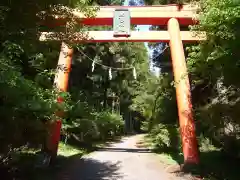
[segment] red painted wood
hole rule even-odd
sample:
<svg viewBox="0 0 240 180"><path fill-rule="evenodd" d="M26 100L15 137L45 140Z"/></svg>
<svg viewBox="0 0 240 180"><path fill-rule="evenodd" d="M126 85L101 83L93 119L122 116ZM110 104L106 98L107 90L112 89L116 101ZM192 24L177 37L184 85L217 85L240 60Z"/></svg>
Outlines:
<svg viewBox="0 0 240 180"><path fill-rule="evenodd" d="M185 164L199 164L199 155L198 151L197 140L195 130L195 123L193 117L190 86L189 79L187 71L187 67L184 52L183 44L181 39L179 23L176 19L172 18L168 23L168 29L170 37L170 43L169 43L171 51L171 55L173 67L174 79L176 83L176 96L178 108L178 112L180 128L182 143L184 159Z"/></svg>
<svg viewBox="0 0 240 180"><path fill-rule="evenodd" d="M62 124L61 120L58 120L54 122L52 126L52 130L51 134L52 132L51 141L51 148L52 146L51 152L53 153L52 155L56 156L57 154L59 141L60 141L61 128Z"/></svg>
<svg viewBox="0 0 240 180"><path fill-rule="evenodd" d="M195 23L196 23L193 19L191 12L194 12L196 9L196 7L191 7L188 5L181 5L171 4L171 5L149 6L102 6L100 7L102 11L96 12L104 15L96 18L89 18L79 19L79 23L86 25L94 26L105 25L111 26L113 23L113 14L111 17L111 12L113 12L115 8L116 9L128 9L130 10L130 14L133 13L138 13L138 15L134 17L135 16L131 17L131 24L136 25L164 25L166 26L169 19L172 18L177 18L181 26L182 25L191 25ZM56 26L63 25L66 23L66 19L61 18L55 19L50 18L44 22L43 21L44 24L53 27L51 26ZM159 16L158 12L165 12L165 16ZM149 15L145 16L145 11ZM182 14L180 13L179 15L179 12L186 12ZM152 12L150 8L154 8ZM152 13L152 17L148 16Z"/></svg>
<svg viewBox="0 0 240 180"><path fill-rule="evenodd" d="M131 24L134 25L163 25L161 26L167 25L168 20L172 17L164 18L149 18L141 17L139 18L131 18ZM94 18L90 19L85 19L78 23L82 23L86 25L98 26L99 25L106 25L111 26L113 23L113 19L111 18ZM179 23L186 26L191 24L195 24L196 22L191 18L178 18Z"/></svg>
<svg viewBox="0 0 240 180"><path fill-rule="evenodd" d="M143 17L139 18L131 18L131 24L134 25L153 25L166 26L168 21L171 17L165 18L148 18ZM87 18L89 19L78 20L79 24L83 24L89 26L112 26L113 24L113 18ZM199 23L197 22L199 21L194 20L191 18L177 18L179 22L182 26L186 26ZM66 24L66 20L64 19L57 19L59 20L49 23L47 22L41 24L48 27L53 27L62 26Z"/></svg>

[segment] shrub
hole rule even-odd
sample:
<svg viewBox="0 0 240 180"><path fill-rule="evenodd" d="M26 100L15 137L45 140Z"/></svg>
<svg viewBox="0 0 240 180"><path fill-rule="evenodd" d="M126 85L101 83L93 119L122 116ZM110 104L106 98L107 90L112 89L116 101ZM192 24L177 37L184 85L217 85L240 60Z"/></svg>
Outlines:
<svg viewBox="0 0 240 180"><path fill-rule="evenodd" d="M104 112L96 113L95 114L95 121L97 125L98 130L100 134L100 138L103 140L107 138L112 137L118 135L119 135L123 132L123 128L124 122L121 115L107 111L102 111Z"/></svg>
<svg viewBox="0 0 240 180"><path fill-rule="evenodd" d="M165 150L167 149L176 151L180 151L181 149L180 137L179 132L177 127L173 125L169 125L159 124L157 126L156 124L150 132L150 136L151 136L154 148L158 149L162 150L161 149Z"/></svg>
<svg viewBox="0 0 240 180"><path fill-rule="evenodd" d="M6 56L2 53L0 53L0 83L1 87L0 94L0 110L1 114L0 127L0 139L1 143L0 152L0 168L8 165L12 163L15 159L14 154L21 152L25 149L34 148L34 150L39 149L43 143L47 135L48 135L47 130L44 124L46 122L54 119L55 117L54 113L55 113L57 109L62 109L63 106L59 106L56 101L57 94L58 93L51 89L45 89L41 87L35 82L29 79L27 79L21 71L21 68L15 65L10 58Z"/></svg>
<svg viewBox="0 0 240 180"><path fill-rule="evenodd" d="M64 123L63 128L63 134L66 136L74 136L74 140L75 139L82 142L91 142L95 140L105 140L112 137L119 135L123 132L123 128L124 122L121 115L108 111L94 112L90 112L95 110L89 107L84 103L80 103L81 105L77 106L82 109L78 111L78 108L75 109L69 112L69 116L70 118ZM85 111L81 110L85 108Z"/></svg>

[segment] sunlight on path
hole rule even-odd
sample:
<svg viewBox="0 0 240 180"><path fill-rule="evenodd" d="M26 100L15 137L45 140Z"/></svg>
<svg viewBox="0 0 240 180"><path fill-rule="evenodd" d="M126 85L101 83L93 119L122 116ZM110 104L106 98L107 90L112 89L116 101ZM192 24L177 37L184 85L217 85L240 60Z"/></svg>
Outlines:
<svg viewBox="0 0 240 180"><path fill-rule="evenodd" d="M163 163L162 165L157 156L145 148L137 148L136 143L144 136L140 135L135 135L137 136L126 137L121 140L121 142L116 143L104 148L100 148L99 150L92 153L81 158L77 157L65 170L67 170L57 179L64 180L62 179L75 180L181 180L181 177L176 177L166 172Z"/></svg>

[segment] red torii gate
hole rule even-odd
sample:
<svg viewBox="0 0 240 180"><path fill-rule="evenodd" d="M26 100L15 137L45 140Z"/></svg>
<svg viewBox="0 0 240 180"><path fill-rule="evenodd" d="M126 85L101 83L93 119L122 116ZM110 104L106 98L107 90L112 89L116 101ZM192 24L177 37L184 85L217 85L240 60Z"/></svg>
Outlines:
<svg viewBox="0 0 240 180"><path fill-rule="evenodd" d="M205 34L200 32L195 33L187 31L180 31L179 24L187 26L197 23L196 14L197 6L185 5L179 7L179 5L164 5L162 6L135 6L137 7L129 6L109 6L101 7L97 12L95 17L86 17L81 13L77 11L72 12L77 21L86 25L113 25L113 14L116 9L128 9L131 15L131 24L142 25L162 25L168 27L168 31L149 31L147 32L131 31L131 35L127 37L114 37L114 31L87 31L89 38L87 39L78 38L71 40L77 43L94 42L168 42L170 46L173 67L174 79L176 83L176 93L181 134L184 158L185 164L199 164L199 156L195 131L195 124L193 119L191 97L190 86L188 76L183 46L182 42L195 42L205 40ZM58 64L64 66L67 70L65 71L59 70L55 78L55 82L58 88L62 91L67 91L69 75L73 53L73 49L66 44L62 43ZM57 155L58 143L60 139L61 122L60 120L55 123L53 128L49 146L50 150ZM48 35L55 33L43 32L40 38L41 41L52 40L62 40L57 38L48 38ZM55 25L64 25L67 20L63 17L56 17Z"/></svg>

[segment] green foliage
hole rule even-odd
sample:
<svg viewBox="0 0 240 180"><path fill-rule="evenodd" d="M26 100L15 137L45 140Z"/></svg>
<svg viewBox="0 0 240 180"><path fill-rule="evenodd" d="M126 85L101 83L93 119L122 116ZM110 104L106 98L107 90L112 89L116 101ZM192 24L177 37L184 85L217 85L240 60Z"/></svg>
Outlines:
<svg viewBox="0 0 240 180"><path fill-rule="evenodd" d="M110 110L117 113L126 114L130 111L129 107L131 103L132 98L135 97L140 84L146 79L149 74L146 49L143 43L99 43L95 44L90 44L82 45L77 48L76 58L73 59L73 64L71 80L70 92L74 101L81 99L80 104L86 101L85 107L88 106L87 110L84 108L74 111L74 112L78 113L78 111L84 113L80 116L90 120L94 119L91 113L87 115L87 112L104 112ZM103 64L104 66L96 64L93 73L92 70L92 61L90 61L95 59L97 63ZM136 67L137 79L135 80L133 76L133 70L129 67ZM103 66L113 67L112 72L112 80L109 79L109 68ZM124 63L119 63L118 59L124 59ZM113 68L120 68L120 70L116 70ZM125 70L124 68L130 68Z"/></svg>
<svg viewBox="0 0 240 180"><path fill-rule="evenodd" d="M175 93L172 81L171 67L163 64L170 60L169 48L155 60L155 65L160 67L162 74L158 78L149 72L148 55L143 43L105 43L73 45L76 53L73 62L73 69L71 75L69 93L60 93L55 91L52 87L59 52L60 44L52 42L42 43L38 42L39 31L45 29L39 24L45 17L39 16L44 10L46 15L53 12L68 15L71 20L66 32L62 38L69 39L74 31L110 29L106 27L84 27L76 24L71 14L72 8L78 8L88 16L94 16L95 10L87 7L87 5L119 5L123 1L53 0L49 1L43 0L30 3L26 0L13 1L3 0L0 4L0 80L1 87L0 92L0 110L1 114L0 127L0 138L1 142L0 155L1 162L7 162L12 151L16 151L25 146L38 147L43 141L48 132L43 123L56 119L54 113L58 110L65 111L62 134L68 138L73 137L78 138L79 142L91 142L95 140L104 140L122 133L124 121L120 113L124 116L133 110L141 113L146 119L145 128L149 130L151 137L156 148L180 151L179 135L177 125L177 113ZM240 57L239 52L240 40L240 7L237 1L225 0L200 0L200 24L192 26L192 30L199 30L207 32L207 41L197 45L188 46L186 49L193 100L198 137L202 152L215 151L217 147L224 150L235 157L239 155L240 144L239 139L240 126L239 115L239 87ZM91 72L93 58L103 65L117 68L136 67L137 73L137 79L133 79L132 70L112 71L113 78L109 80L108 69L98 66ZM190 1L167 0L145 0L146 4L158 4L177 3L181 4ZM152 44L149 46L154 49L154 56L159 54L159 50L163 50L164 46ZM56 103L56 97L59 95L64 96L65 102L61 105ZM124 64L119 63L118 59L124 59ZM64 4L67 8L62 8Z"/></svg>
<svg viewBox="0 0 240 180"><path fill-rule="evenodd" d="M86 1L70 1L66 0L38 1L31 3L25 0L15 1L6 1L4 0L0 2L0 55L0 82L1 86L0 95L0 109L1 113L0 130L0 138L1 142L0 155L0 167L3 162L8 163L8 158L13 151L21 150L22 147L29 146L37 148L44 143L45 139L48 133L44 123L56 119L55 114L56 111L63 111L73 113L71 116L75 116L72 107L76 102L70 97L68 93L60 93L53 89L52 85L60 47L60 44L52 42L48 43L42 43L38 41L39 31L43 29L40 22L50 13L60 13L66 15L71 15L72 8L79 8L84 13L89 16L94 15L94 10L86 6L94 2ZM71 22L68 33L80 28L75 26L75 22ZM64 96L65 102L60 104L56 102L57 96ZM45 12L46 16L42 17L40 12ZM63 6L69 7L64 9Z"/></svg>
<svg viewBox="0 0 240 180"><path fill-rule="evenodd" d="M154 127L150 132L150 136L152 140L153 146L156 150L162 150L166 151L169 150L179 152L181 151L181 146L179 133L178 128L174 125L169 125L159 124L155 126Z"/></svg>
<svg viewBox="0 0 240 180"><path fill-rule="evenodd" d="M12 159L17 160L11 155L31 147L37 149L43 144L49 134L45 124L56 119L55 112L60 111L64 111L62 134L67 142L73 137L78 140L79 145L97 140L105 140L123 133L124 120L120 114L128 114L131 103L131 99L136 96L136 90L142 82L146 80L149 74L148 65L148 57L146 49L143 43L110 43L86 44L79 46L75 44L71 44L75 50L73 62L72 72L70 76L69 93L64 93L56 91L52 86L54 79L60 47L60 42L39 42L39 31L63 31L67 33L57 33L57 36L67 41L71 40L72 32L93 29L97 30L106 29L110 29L105 27L101 28L97 27L88 28L78 24L74 19L72 13L72 8L77 8L87 16L95 16L96 9L89 8L88 5L112 5L121 4L122 0L116 1L61 0L41 1L35 1L32 3L26 0L13 1L3 0L0 4L0 80L1 87L0 94L0 109L1 113L0 130L0 138L1 142L0 155L0 171L3 164L11 166L10 162ZM138 79L134 80L132 73L132 69L124 71L114 71L112 81L108 77L108 71L100 66L99 66L91 73L91 62L88 58L93 59L98 58L98 62L105 65L117 68L126 67L136 67ZM49 28L43 25L43 20L48 22L49 18L48 15L53 13L65 15L70 19L67 28ZM64 98L64 103L59 104L56 99L60 96ZM124 64L117 63L118 57L125 60ZM82 55L78 57L82 50L87 56Z"/></svg>
<svg viewBox="0 0 240 180"><path fill-rule="evenodd" d="M133 104L131 105L133 109L142 113L148 121L148 129L150 130L156 125L158 125L158 123L175 124L176 123L177 115L177 111L176 104L174 87L171 84L172 79L171 75L167 74L163 74L159 76L161 77L150 76L146 82L139 88L137 95L133 100Z"/></svg>
<svg viewBox="0 0 240 180"><path fill-rule="evenodd" d="M106 140L109 138L113 138L114 136L121 135L123 132L123 128L124 122L121 115L112 112L106 111L101 111L99 112L93 111L88 114L85 113L85 114L80 111L80 106L77 107L79 108L78 115L75 117L70 117L73 119L69 119L64 125L63 130L63 134L64 134L69 138L74 138L78 141L83 142L92 142L98 140ZM72 115L71 111L68 113ZM86 106L85 109L87 109Z"/></svg>
<svg viewBox="0 0 240 180"><path fill-rule="evenodd" d="M194 111L197 127L197 132L200 146L202 151L214 151L214 148L220 148L229 154L235 157L239 157L239 127L240 123L239 118L239 81L238 79L240 70L239 65L240 56L238 51L240 35L239 30L240 24L240 7L238 1L222 0L199 0L200 8L199 12L200 18L200 23L191 27L192 30L196 30L205 31L207 35L207 41L202 42L198 45L187 45L186 51L188 68L191 84ZM134 103L132 106L140 111L146 116L149 121L145 123L150 129L155 130L162 123L166 126L170 124L176 124L173 119L177 119L177 112L171 113L175 103L174 93L172 87L163 85L164 88L158 89L154 81L149 85L145 85L148 87L154 84L158 94L148 90L149 88L140 91L142 96L138 96L134 99ZM160 67L162 72L164 72L170 76L170 70L164 64L169 61L170 54L167 49L163 55L158 55L165 47L157 44L150 44L150 48L154 50L153 57L158 57L153 60L156 66ZM155 137L161 137L159 141L159 145L166 146L168 141L163 136L164 132L169 136L167 126L164 131L161 130L152 137L156 141ZM178 3L178 1L146 1L147 4L157 4ZM154 99L159 106L152 111L154 104ZM170 79L166 76L160 75L160 79Z"/></svg>
<svg viewBox="0 0 240 180"><path fill-rule="evenodd" d="M235 156L240 156L237 152L240 147L239 144L239 127L240 123L239 118L239 103L238 99L239 95L239 82L237 78L239 75L239 62L240 58L238 50L240 37L239 28L240 6L233 1L225 0L218 1L214 0L209 0L205 1L200 1L201 10L200 15L200 24L192 27L193 30L199 30L207 32L207 41L197 46L192 46L187 49L189 52L188 64L192 82L194 102L195 107L196 117L199 122L198 124L205 136L209 137L215 146L223 148L227 152ZM201 92L201 99L197 98L200 94Z"/></svg>
<svg viewBox="0 0 240 180"><path fill-rule="evenodd" d="M105 111L105 112L96 113L95 116L95 122L97 126L97 129L101 137L99 137L103 140L104 140L109 137L112 137L117 135L121 135L123 132L123 127L124 123L122 118L123 117L118 114Z"/></svg>
<svg viewBox="0 0 240 180"><path fill-rule="evenodd" d="M0 135L2 144L0 151L0 157L3 158L11 151L22 146L29 144L34 145L38 145L41 141L41 144L45 133L45 128L43 122L48 121L54 118L54 113L57 109L61 109L56 102L57 93L53 90L41 88L38 84L32 81L25 78L21 72L21 67L16 66L15 62L20 56L23 51L17 44L13 44L8 42L4 44L5 49L11 50L6 53L3 51L0 55L0 68L1 66L0 75L0 80L1 88L0 92L1 102L1 108L0 106L1 115L0 128L1 126Z"/></svg>

